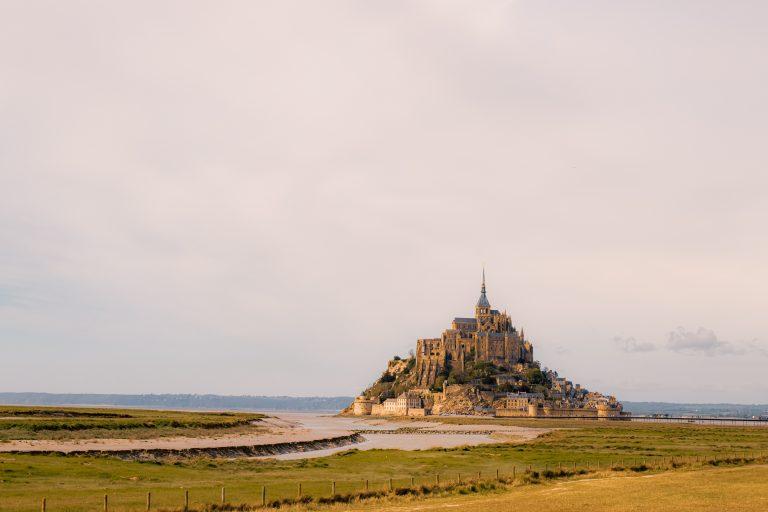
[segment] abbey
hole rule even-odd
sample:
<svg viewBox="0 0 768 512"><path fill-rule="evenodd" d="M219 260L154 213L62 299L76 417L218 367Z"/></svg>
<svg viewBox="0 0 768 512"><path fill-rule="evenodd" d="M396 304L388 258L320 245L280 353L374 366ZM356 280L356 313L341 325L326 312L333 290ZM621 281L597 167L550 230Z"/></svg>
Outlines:
<svg viewBox="0 0 768 512"><path fill-rule="evenodd" d="M419 416L449 414L476 415L493 415L501 417L550 417L620 419L627 416L615 397L592 391L559 375L556 371L548 369L535 360L531 342L526 339L522 327L518 330L507 313L492 309L486 293L485 270L483 272L480 296L475 306L475 315L471 318L457 317L439 338L418 339L415 353L406 358L395 356L388 362L386 370L345 409L344 413L359 416Z"/></svg>
<svg viewBox="0 0 768 512"><path fill-rule="evenodd" d="M434 386L439 376L446 376L451 370L464 372L465 362L469 360L491 363L501 369L511 370L518 364L527 365L533 363L533 346L525 337L522 329L518 332L507 313L492 309L486 295L485 272L483 271L481 293L476 305L474 318L454 317L451 327L443 332L440 338L427 338L417 340L416 360L417 387L429 389Z"/></svg>

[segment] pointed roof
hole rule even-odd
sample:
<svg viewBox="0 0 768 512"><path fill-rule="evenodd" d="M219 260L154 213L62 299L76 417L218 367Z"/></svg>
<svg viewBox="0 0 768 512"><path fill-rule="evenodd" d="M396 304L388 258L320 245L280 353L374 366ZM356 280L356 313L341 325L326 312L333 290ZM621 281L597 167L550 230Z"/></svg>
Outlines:
<svg viewBox="0 0 768 512"><path fill-rule="evenodd" d="M488 300L486 295L485 274L484 268L483 266L482 279L481 294L478 300L476 307L481 307L490 308L490 304Z"/></svg>

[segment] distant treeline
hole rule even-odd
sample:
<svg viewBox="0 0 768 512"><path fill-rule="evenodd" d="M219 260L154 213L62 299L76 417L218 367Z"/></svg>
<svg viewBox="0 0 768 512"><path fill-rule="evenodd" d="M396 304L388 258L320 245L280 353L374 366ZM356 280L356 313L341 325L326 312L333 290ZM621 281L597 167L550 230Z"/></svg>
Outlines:
<svg viewBox="0 0 768 512"><path fill-rule="evenodd" d="M726 417L748 417L764 415L768 414L768 404L729 404L725 403L715 404L697 404L654 402L629 402L623 401L624 410L636 415L667 414L671 416L703 416Z"/></svg>
<svg viewBox="0 0 768 512"><path fill-rule="evenodd" d="M64 394L42 393L0 393L0 404L15 405L85 405L179 409L244 410L295 411L318 411L337 412L348 406L354 397L301 397L279 396L236 396L181 394L154 394L136 395L114 394Z"/></svg>

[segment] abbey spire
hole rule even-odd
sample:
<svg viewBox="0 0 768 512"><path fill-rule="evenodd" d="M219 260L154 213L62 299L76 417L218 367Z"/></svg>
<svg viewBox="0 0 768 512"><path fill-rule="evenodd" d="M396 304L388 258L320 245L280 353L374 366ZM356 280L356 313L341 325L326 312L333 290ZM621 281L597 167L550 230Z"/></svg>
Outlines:
<svg viewBox="0 0 768 512"><path fill-rule="evenodd" d="M481 294L477 302L476 307L476 317L485 316L490 314L490 304L487 298L486 294L485 271L483 266L482 277Z"/></svg>

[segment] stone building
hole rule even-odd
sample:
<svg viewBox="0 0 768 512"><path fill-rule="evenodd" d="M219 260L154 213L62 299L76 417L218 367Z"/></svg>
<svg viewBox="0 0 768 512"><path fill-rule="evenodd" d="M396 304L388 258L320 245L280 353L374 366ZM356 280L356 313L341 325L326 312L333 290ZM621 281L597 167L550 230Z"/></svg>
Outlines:
<svg viewBox="0 0 768 512"><path fill-rule="evenodd" d="M483 276L480 296L475 307L475 316L471 318L458 317L454 318L451 327L443 332L440 338L419 339L417 343L416 358L416 369L419 388L429 388L433 386L438 376L453 369L464 371L465 362L471 360L489 362L501 368L512 369L519 364L525 365L533 362L533 348L530 342L525 339L523 330L518 332L507 313L492 309L486 295L485 275L483 270Z"/></svg>
<svg viewBox="0 0 768 512"><path fill-rule="evenodd" d="M358 397L354 404L353 414L358 415L363 415L370 414L376 416L424 416L429 415L430 411L421 395L413 392L405 392L397 397L384 400L382 403L376 403L363 397ZM372 404L370 408L363 406L357 407L358 403L369 402Z"/></svg>
<svg viewBox="0 0 768 512"><path fill-rule="evenodd" d="M520 392L516 393L508 393L504 401L504 407L508 409L518 409L527 411L529 404L543 401L544 397L543 393L537 393Z"/></svg>

